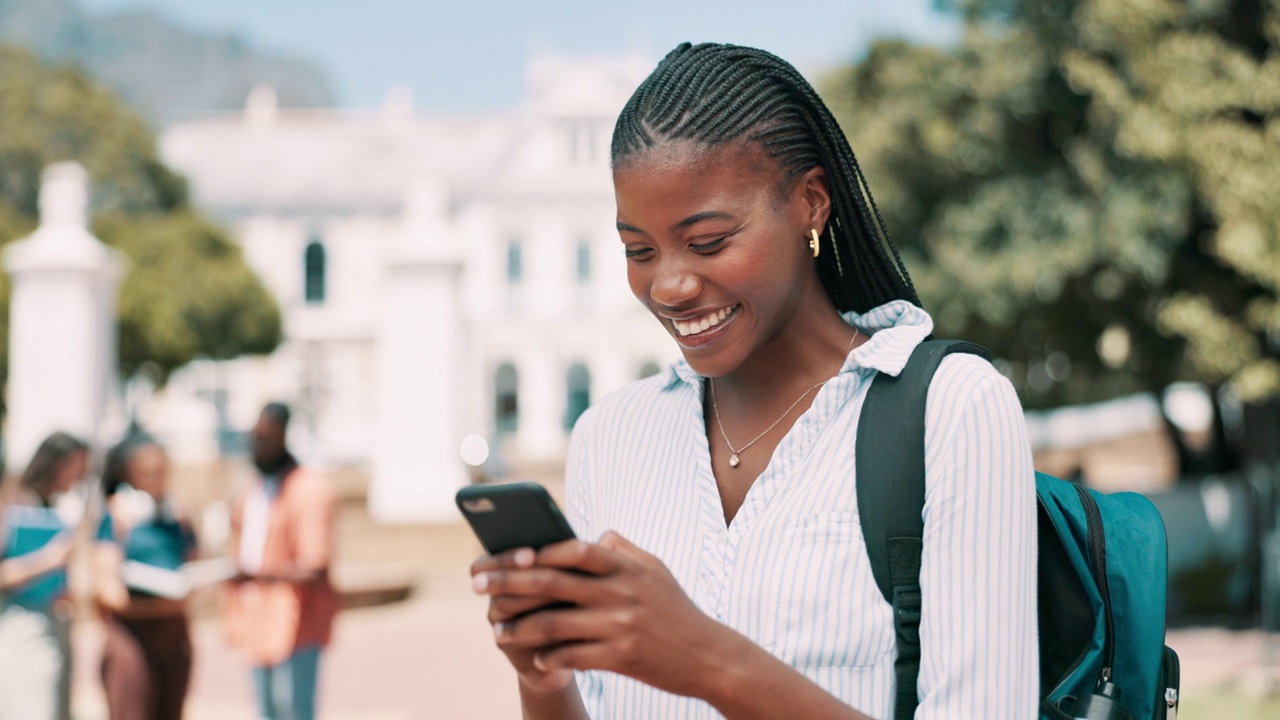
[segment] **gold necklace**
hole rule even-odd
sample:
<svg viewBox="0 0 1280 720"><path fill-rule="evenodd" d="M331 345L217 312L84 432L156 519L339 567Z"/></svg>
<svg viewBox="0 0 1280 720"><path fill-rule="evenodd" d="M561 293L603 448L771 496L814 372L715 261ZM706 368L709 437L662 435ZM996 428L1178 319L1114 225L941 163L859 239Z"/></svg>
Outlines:
<svg viewBox="0 0 1280 720"><path fill-rule="evenodd" d="M714 378L710 378L709 383L711 402L716 423L722 438L731 451L729 462L730 467L735 468L740 464L740 454L746 450L762 438L778 425L810 392L826 384L831 378L825 379L809 387L771 424L761 433L740 448L735 449L725 433L718 411L714 386ZM855 327L855 332L850 342L846 356L851 349L859 334L859 330Z"/></svg>

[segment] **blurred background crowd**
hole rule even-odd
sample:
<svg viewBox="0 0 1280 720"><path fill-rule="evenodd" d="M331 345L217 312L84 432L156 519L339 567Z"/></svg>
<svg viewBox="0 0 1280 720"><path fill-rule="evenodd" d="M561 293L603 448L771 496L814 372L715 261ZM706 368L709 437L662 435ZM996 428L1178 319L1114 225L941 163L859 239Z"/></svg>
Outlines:
<svg viewBox="0 0 1280 720"><path fill-rule="evenodd" d="M251 472L248 437L265 403L284 400L294 410L289 439L300 462L329 481L337 497L335 579L346 606L320 695L330 717L488 717L510 712L513 681L486 639L481 610L463 594L466 561L478 551L452 506L452 492L467 482L520 476L556 485L572 425L588 404L627 381L660 371L677 350L629 293L615 227L607 148L617 110L665 50L684 39L756 44L795 62L816 84L844 127L939 334L985 344L1022 397L1039 469L1107 491L1142 491L1161 509L1169 534L1171 644L1184 656L1184 712L1234 718L1280 714L1280 204L1280 3L1275 0L941 0L909 3L819 2L809 10L754 2L655 3L619 10L584 2L395 3L0 0L0 243L7 245L0 289L0 355L7 471L21 476L42 438L65 429L89 443L87 478L101 478L105 448L142 429L167 450L170 493L187 509L205 555L226 553L234 486ZM192 717L246 717L250 693L215 633L205 628L214 600L193 595L195 664ZM77 681L77 718L106 717L92 662ZM96 654L105 636L85 604L76 645ZM418 672L437 684L410 697Z"/></svg>

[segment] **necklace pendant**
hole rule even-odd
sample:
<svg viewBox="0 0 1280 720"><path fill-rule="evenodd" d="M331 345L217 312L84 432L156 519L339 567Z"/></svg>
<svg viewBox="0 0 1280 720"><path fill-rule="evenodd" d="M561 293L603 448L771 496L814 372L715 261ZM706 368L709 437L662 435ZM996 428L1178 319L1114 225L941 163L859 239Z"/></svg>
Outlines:
<svg viewBox="0 0 1280 720"><path fill-rule="evenodd" d="M739 457L737 453L732 453L729 462L730 466L736 468L740 463Z"/></svg>

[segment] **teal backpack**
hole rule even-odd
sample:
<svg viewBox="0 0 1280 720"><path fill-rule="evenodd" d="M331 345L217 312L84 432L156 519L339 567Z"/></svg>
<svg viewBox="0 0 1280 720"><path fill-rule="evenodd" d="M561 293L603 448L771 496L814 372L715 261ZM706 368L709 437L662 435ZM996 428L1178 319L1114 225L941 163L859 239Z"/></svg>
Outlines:
<svg viewBox="0 0 1280 720"><path fill-rule="evenodd" d="M1163 522L1153 503L1137 493L1105 494L1036 472L1038 504L1038 599L1042 720L1146 720L1176 717L1179 686L1177 655L1164 644L1167 576L1166 539ZM956 351L989 358L984 348L959 341L928 340L917 347L900 376L876 375L863 406L856 439L856 479L859 511L868 553L879 589L893 608L897 648L895 720L912 719L918 702L917 685L920 663L920 577L925 489L925 411L929 384L943 357Z"/></svg>

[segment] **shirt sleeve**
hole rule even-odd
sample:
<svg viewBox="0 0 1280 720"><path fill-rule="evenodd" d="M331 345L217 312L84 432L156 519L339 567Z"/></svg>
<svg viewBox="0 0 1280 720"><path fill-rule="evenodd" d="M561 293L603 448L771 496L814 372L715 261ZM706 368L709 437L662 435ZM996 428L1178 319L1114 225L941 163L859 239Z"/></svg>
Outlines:
<svg viewBox="0 0 1280 720"><path fill-rule="evenodd" d="M598 541L598 533L594 533L590 516L589 485L592 475L591 468L591 429L594 419L594 408L589 408L579 419L572 434L566 459L565 482L565 514L578 538L593 542Z"/></svg>
<svg viewBox="0 0 1280 720"><path fill-rule="evenodd" d="M333 533L336 505L334 496L327 482L315 476L304 476L308 482L298 500L296 522L296 555L298 567L308 570L329 569L333 548Z"/></svg>
<svg viewBox="0 0 1280 720"><path fill-rule="evenodd" d="M1034 469L1023 415L1013 387L986 362L970 356L955 355L943 361L928 394L926 433L926 493L921 580L923 602L920 635L922 649L917 720L972 720L1034 719L1037 715L1039 686L1036 608L1036 519Z"/></svg>
<svg viewBox="0 0 1280 720"><path fill-rule="evenodd" d="M590 407L579 419L572 434L566 462L565 489L566 515L578 538L593 542L598 539L598 534L593 531L589 509L588 486L591 476L590 463L591 429L595 414ZM588 718L602 718L600 710L603 694L603 685L599 670L575 671L575 678Z"/></svg>

